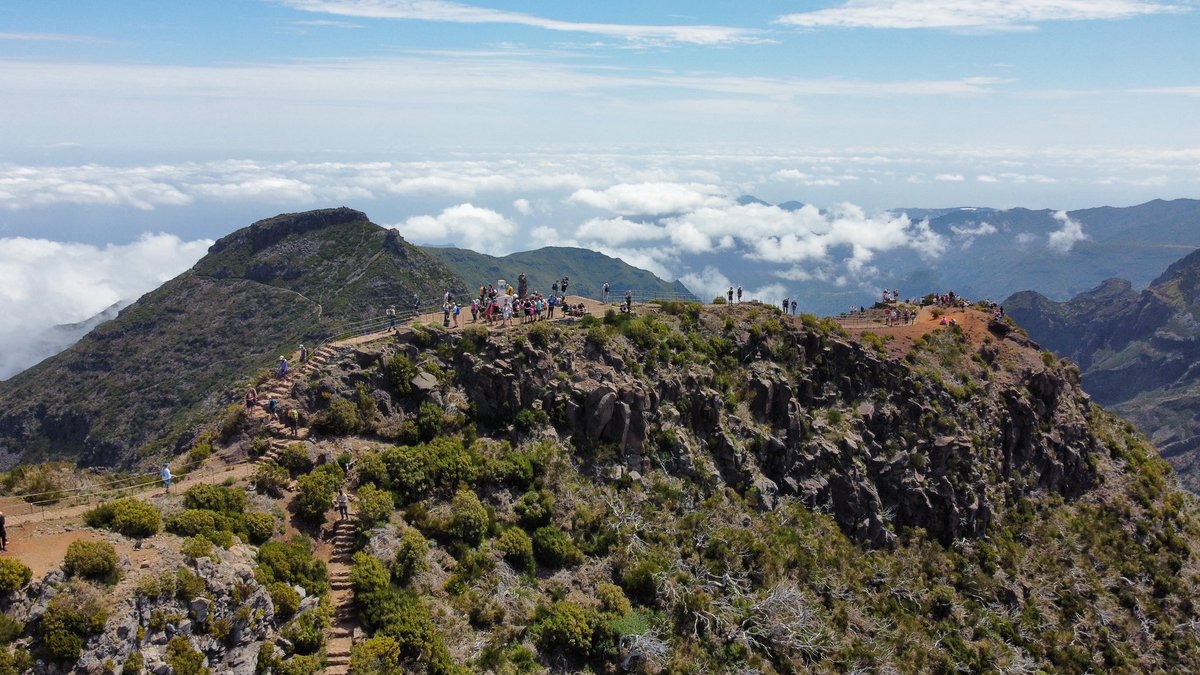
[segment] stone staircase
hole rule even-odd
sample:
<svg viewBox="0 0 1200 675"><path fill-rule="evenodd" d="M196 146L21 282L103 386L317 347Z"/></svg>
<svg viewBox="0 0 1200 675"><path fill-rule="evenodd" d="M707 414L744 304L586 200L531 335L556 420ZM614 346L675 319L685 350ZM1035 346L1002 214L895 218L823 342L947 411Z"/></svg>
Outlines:
<svg viewBox="0 0 1200 675"><path fill-rule="evenodd" d="M335 675L349 674L351 648L353 644L354 630L357 625L350 582L350 572L352 549L355 539L353 511L351 517L335 522L332 534L332 551L328 569L331 588L330 596L334 611L326 641L327 662L323 673Z"/></svg>
<svg viewBox="0 0 1200 675"><path fill-rule="evenodd" d="M337 348L331 344L322 347L310 355L307 361L290 370L287 376L283 378L273 377L258 394L258 403L251 412L251 416L265 421L266 427L271 434L269 450L257 459L257 463L276 460L289 444L309 438L311 429L301 423L294 434L284 415L286 408L284 401L290 399L295 386L307 381L309 374L327 364L337 352ZM273 398L281 402L277 415L273 416L267 411L267 401Z"/></svg>

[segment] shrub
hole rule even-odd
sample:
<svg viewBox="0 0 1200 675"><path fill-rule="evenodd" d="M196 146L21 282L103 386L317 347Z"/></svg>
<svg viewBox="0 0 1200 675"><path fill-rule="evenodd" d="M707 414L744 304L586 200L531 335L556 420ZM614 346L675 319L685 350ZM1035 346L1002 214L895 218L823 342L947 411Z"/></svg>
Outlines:
<svg viewBox="0 0 1200 675"><path fill-rule="evenodd" d="M276 518L270 514L258 512L251 512L245 514L243 519L246 533L251 543L256 545L261 544L269 540L274 533L276 525Z"/></svg>
<svg viewBox="0 0 1200 675"><path fill-rule="evenodd" d="M477 545L488 531L489 521L488 513L473 491L465 488L457 492L451 502L451 514L445 530L446 534L454 539L473 546Z"/></svg>
<svg viewBox="0 0 1200 675"><path fill-rule="evenodd" d="M445 415L440 406L430 402L420 404L416 422L421 441L428 442L442 434L445 424Z"/></svg>
<svg viewBox="0 0 1200 675"><path fill-rule="evenodd" d="M122 675L139 675L143 672L144 662L144 658L141 652L134 651L130 654L123 665L121 671Z"/></svg>
<svg viewBox="0 0 1200 675"><path fill-rule="evenodd" d="M399 584L405 584L413 577L427 569L426 559L429 549L428 542L420 532L414 529L408 529L402 536L391 566L391 575Z"/></svg>
<svg viewBox="0 0 1200 675"><path fill-rule="evenodd" d="M522 571L533 571L535 566L533 543L529 536L521 528L511 527L503 532L496 542L496 549L501 551L505 559L516 569Z"/></svg>
<svg viewBox="0 0 1200 675"><path fill-rule="evenodd" d="M353 563L349 577L350 584L355 596L356 603L388 590L390 586L390 576L382 562L371 556L360 552L353 555Z"/></svg>
<svg viewBox="0 0 1200 675"><path fill-rule="evenodd" d="M412 389L411 381L418 373L416 366L408 359L401 355L396 355L384 362L383 370L386 377L393 390L400 396L406 396L410 394Z"/></svg>
<svg viewBox="0 0 1200 675"><path fill-rule="evenodd" d="M11 558L0 558L0 595L6 595L22 588L29 583L32 577L32 571L18 560Z"/></svg>
<svg viewBox="0 0 1200 675"><path fill-rule="evenodd" d="M350 435L358 432L362 426L358 409L355 404L346 399L339 396L334 396L328 409L318 421L318 426L331 433L341 435Z"/></svg>
<svg viewBox="0 0 1200 675"><path fill-rule="evenodd" d="M221 514L208 510L189 509L169 516L166 522L166 530L180 536L189 537L198 535L209 536L220 530L228 530L228 522Z"/></svg>
<svg viewBox="0 0 1200 675"><path fill-rule="evenodd" d="M463 352L478 353L487 345L489 332L487 327L483 325L467 325L461 333L460 348Z"/></svg>
<svg viewBox="0 0 1200 675"><path fill-rule="evenodd" d="M578 657L586 657L592 647L593 619L586 610L570 602L559 601L548 607L539 608L535 622L531 631L535 641L542 650L550 652L559 651Z"/></svg>
<svg viewBox="0 0 1200 675"><path fill-rule="evenodd" d="M293 503L297 516L310 523L323 523L327 512L332 506L332 502L343 477L340 467L335 464L330 464L320 467L312 473L297 478L297 495Z"/></svg>
<svg viewBox="0 0 1200 675"><path fill-rule="evenodd" d="M549 423L549 416L544 410L536 409L523 409L516 414L515 421L515 425L518 431L525 433L530 432Z"/></svg>
<svg viewBox="0 0 1200 675"><path fill-rule="evenodd" d="M391 493L380 489L369 483L360 487L357 494L356 515L358 522L358 526L361 531L366 531L389 519L395 507Z"/></svg>
<svg viewBox="0 0 1200 675"><path fill-rule="evenodd" d="M211 671L203 665L205 657L202 653L192 648L189 640L182 636L176 636L169 641L166 649L165 660L175 675L210 675Z"/></svg>
<svg viewBox="0 0 1200 675"><path fill-rule="evenodd" d="M531 528L537 528L549 524L553 515L554 501L553 496L547 490L527 491L514 506L514 510L520 522L525 526Z"/></svg>
<svg viewBox="0 0 1200 675"><path fill-rule="evenodd" d="M404 665L404 659L397 641L389 637L381 636L371 638L353 647L351 653L351 672L358 674L371 675L386 675L402 672Z"/></svg>
<svg viewBox="0 0 1200 675"><path fill-rule="evenodd" d="M300 614L280 631L280 635L293 644L294 653L302 655L314 654L320 650L324 643L325 633L329 623L327 612L319 607Z"/></svg>
<svg viewBox="0 0 1200 675"><path fill-rule="evenodd" d="M115 583L119 577L118 561L114 547L106 541L87 541L81 540L73 542L69 545L64 559L63 570L67 576L78 576Z"/></svg>
<svg viewBox="0 0 1200 675"><path fill-rule="evenodd" d="M130 537L143 538L157 534L162 528L162 520L158 509L153 505L131 496L102 504L84 513L83 517L86 524L92 527L108 529Z"/></svg>
<svg viewBox="0 0 1200 675"><path fill-rule="evenodd" d="M547 323L536 323L528 330L528 340L535 346L543 349L549 346L553 337L553 331Z"/></svg>
<svg viewBox="0 0 1200 675"><path fill-rule="evenodd" d="M253 480L256 492L277 498L282 497L291 479L289 471L283 467L273 462L266 462L256 468Z"/></svg>
<svg viewBox="0 0 1200 675"><path fill-rule="evenodd" d="M290 542L268 541L259 548L257 559L259 564L255 571L256 577L262 584L269 584L277 581L301 585L309 594L320 595L328 589L326 565L313 557L311 543L307 538L296 536Z"/></svg>
<svg viewBox="0 0 1200 675"><path fill-rule="evenodd" d="M275 582L269 585L269 591L277 620L282 621L288 621L298 610L302 599L290 584L283 582Z"/></svg>
<svg viewBox="0 0 1200 675"><path fill-rule="evenodd" d="M100 594L87 586L72 585L67 591L53 598L43 614L38 626L41 649L50 660L61 662L73 662L78 660L86 638L103 631L109 612Z"/></svg>
<svg viewBox="0 0 1200 675"><path fill-rule="evenodd" d="M193 560L203 557L212 557L213 543L202 535L196 535L188 538L181 546L181 551L184 555Z"/></svg>
<svg viewBox="0 0 1200 675"><path fill-rule="evenodd" d="M609 583L601 583L597 586L596 593L597 599L600 601L602 610L606 613L621 616L628 614L633 610L630 602L626 597L622 589L617 585Z"/></svg>
<svg viewBox="0 0 1200 675"><path fill-rule="evenodd" d="M276 460L279 465L288 471L291 477L310 472L313 466L303 443L293 443L288 445Z"/></svg>
<svg viewBox="0 0 1200 675"><path fill-rule="evenodd" d="M7 645L23 635L25 628L24 623L6 614L0 614L0 644Z"/></svg>
<svg viewBox="0 0 1200 675"><path fill-rule="evenodd" d="M247 496L243 491L222 486L207 484L199 484L190 488L185 492L183 501L185 508L212 511L223 514L239 514L244 512L248 503Z"/></svg>
<svg viewBox="0 0 1200 675"><path fill-rule="evenodd" d="M567 535L557 528L552 526L544 526L536 530L533 537L534 554L538 562L553 568L582 563L583 556L581 551Z"/></svg>
<svg viewBox="0 0 1200 675"><path fill-rule="evenodd" d="M179 567L176 572L176 587L175 596L180 599L186 602L203 595L207 590L205 582L203 578L184 567Z"/></svg>

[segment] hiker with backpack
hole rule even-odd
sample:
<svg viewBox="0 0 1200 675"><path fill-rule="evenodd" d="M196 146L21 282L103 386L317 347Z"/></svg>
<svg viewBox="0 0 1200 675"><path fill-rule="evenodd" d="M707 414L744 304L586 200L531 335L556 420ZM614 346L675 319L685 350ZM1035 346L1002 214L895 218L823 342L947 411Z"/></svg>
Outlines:
<svg viewBox="0 0 1200 675"><path fill-rule="evenodd" d="M293 436L298 436L298 428L300 416L298 410L292 407L288 412L288 416L289 422Z"/></svg>

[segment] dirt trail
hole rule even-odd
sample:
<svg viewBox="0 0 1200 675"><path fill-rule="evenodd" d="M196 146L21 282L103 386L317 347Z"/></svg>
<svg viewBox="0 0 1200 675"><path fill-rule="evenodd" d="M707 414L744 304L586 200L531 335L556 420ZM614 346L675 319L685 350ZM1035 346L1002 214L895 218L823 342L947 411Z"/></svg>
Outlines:
<svg viewBox="0 0 1200 675"><path fill-rule="evenodd" d="M948 321L953 319L976 348L982 345L985 336L989 335L988 326L992 315L973 306L963 309L953 309L937 308L939 316L935 316L935 308L927 307L919 309L915 322L907 325L886 326L881 323L873 324L857 321L846 321L840 322L845 330L856 340L866 333L872 333L884 338L891 337L886 344L888 355L894 358L901 358L911 351L915 340L939 328L945 328L941 324L942 316Z"/></svg>

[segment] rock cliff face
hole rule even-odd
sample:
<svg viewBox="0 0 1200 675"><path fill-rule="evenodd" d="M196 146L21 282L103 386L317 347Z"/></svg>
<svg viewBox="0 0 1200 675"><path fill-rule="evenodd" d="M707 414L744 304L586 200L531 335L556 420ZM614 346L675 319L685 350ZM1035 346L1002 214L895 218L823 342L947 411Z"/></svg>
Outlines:
<svg viewBox="0 0 1200 675"><path fill-rule="evenodd" d="M848 534L873 546L890 546L898 529L919 526L941 541L983 536L999 508L1034 490L1049 490L1071 499L1091 487L1095 479L1088 457L1097 447L1089 428L1090 402L1079 390L1076 370L1046 364L1024 339L999 324L987 344L975 345L957 329L938 332L907 360L894 360L837 334L830 324L802 325L768 316L768 310L731 310L733 318L707 312L682 319L694 322L692 344L659 336L677 317L612 321L636 336L603 342L583 331L547 329L541 346L523 338L492 337L473 351L454 335L422 330L438 370L453 375L450 391L430 393L439 403L458 398L485 428L507 428L521 410L544 410L559 436L613 459L612 465L596 469L624 474L660 468L718 490L726 487L753 495L766 509L787 497L830 511ZM327 381L309 395L314 407L367 376L345 374L342 385ZM357 362L369 364L389 356L362 354ZM416 359L419 352L411 345L400 352Z"/></svg>
<svg viewBox="0 0 1200 675"><path fill-rule="evenodd" d="M1036 340L1051 350L1080 364L1083 388L1101 404L1110 405L1135 422L1156 443L1193 489L1200 485L1200 454L1200 426L1195 419L1200 407L1200 371L1193 366L1200 358L1200 250L1173 264L1144 291L1135 293L1128 282L1114 279L1065 303L1052 302L1034 292L1023 292L1004 301L1010 315Z"/></svg>
<svg viewBox="0 0 1200 675"><path fill-rule="evenodd" d="M439 297L446 288L460 292L464 289L452 273L392 232L373 224L359 211L343 208L276 216L221 238L195 267L146 295L65 351L0 384L0 456L10 462L64 457L88 466L128 465L140 458L164 454L190 441L196 424L211 416L223 402L222 393L274 363L280 353L291 354L299 344L332 334L348 323L382 315L389 303L409 307L414 293L424 298Z"/></svg>

